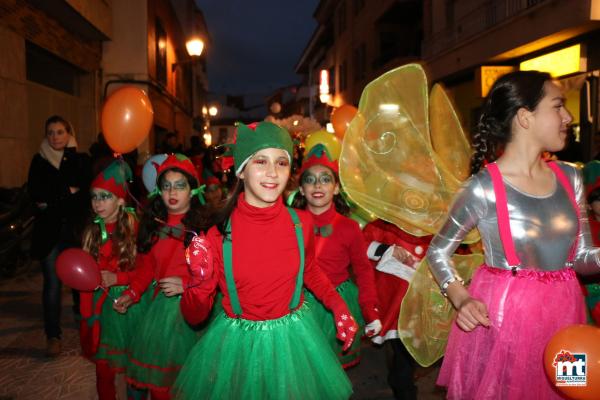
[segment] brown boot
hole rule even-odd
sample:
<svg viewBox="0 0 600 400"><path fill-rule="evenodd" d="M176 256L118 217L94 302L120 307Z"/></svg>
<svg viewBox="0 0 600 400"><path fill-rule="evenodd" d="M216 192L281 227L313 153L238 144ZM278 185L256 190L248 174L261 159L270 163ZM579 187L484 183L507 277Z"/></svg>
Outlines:
<svg viewBox="0 0 600 400"><path fill-rule="evenodd" d="M61 352L61 340L58 338L49 338L47 341L46 352L46 356L48 357L55 358L59 356Z"/></svg>

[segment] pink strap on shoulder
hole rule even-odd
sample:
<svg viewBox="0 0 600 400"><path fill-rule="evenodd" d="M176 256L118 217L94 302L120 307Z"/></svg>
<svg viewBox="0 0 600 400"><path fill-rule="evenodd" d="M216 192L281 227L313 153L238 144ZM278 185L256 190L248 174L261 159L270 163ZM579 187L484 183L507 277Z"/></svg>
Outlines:
<svg viewBox="0 0 600 400"><path fill-rule="evenodd" d="M580 229L579 223L581 215L580 214L580 210L576 200L575 193L573 188L567 177L560 167L553 161L551 161L546 164L552 169L556 176L558 180L566 191L571 202L575 210L577 218L578 226L578 233ZM572 262L575 256L576 249L578 237L577 235L571 248L568 260L570 262Z"/></svg>
<svg viewBox="0 0 600 400"><path fill-rule="evenodd" d="M500 237L508 263L512 267L517 267L520 265L520 261L516 253L512 236L505 189L501 174L496 163L496 162L487 164L487 169L491 177L494 189L498 226Z"/></svg>

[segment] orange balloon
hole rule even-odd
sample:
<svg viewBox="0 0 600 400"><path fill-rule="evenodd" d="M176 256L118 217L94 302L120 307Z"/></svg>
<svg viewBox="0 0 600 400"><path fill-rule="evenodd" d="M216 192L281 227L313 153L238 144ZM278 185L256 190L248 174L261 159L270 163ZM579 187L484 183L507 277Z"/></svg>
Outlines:
<svg viewBox="0 0 600 400"><path fill-rule="evenodd" d="M116 153L127 153L137 148L149 134L153 121L153 109L150 100L144 91L134 86L124 86L113 92L106 100L103 106L101 121L102 130L107 143Z"/></svg>
<svg viewBox="0 0 600 400"><path fill-rule="evenodd" d="M600 399L600 328L588 325L573 325L562 329L553 336L546 346L544 354L544 364L547 375L558 391L570 399Z"/></svg>
<svg viewBox="0 0 600 400"><path fill-rule="evenodd" d="M334 109L331 115L331 122L333 126L335 133L338 138L342 139L350 123L358 111L354 106L345 104L335 109Z"/></svg>

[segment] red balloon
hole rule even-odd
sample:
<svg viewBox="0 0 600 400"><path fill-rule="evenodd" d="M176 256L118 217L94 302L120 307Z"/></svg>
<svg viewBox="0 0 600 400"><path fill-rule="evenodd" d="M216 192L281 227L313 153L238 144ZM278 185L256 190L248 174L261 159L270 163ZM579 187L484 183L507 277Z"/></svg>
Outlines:
<svg viewBox="0 0 600 400"><path fill-rule="evenodd" d="M553 336L546 346L544 354L544 363L546 374L557 390L570 399L600 399L600 329L594 326L586 325L573 325L562 329Z"/></svg>
<svg viewBox="0 0 600 400"><path fill-rule="evenodd" d="M101 275L97 263L89 253L81 249L72 248L63 251L57 258L56 263L56 272L61 281L66 285L74 289L81 291L93 291L101 285Z"/></svg>
<svg viewBox="0 0 600 400"><path fill-rule="evenodd" d="M345 104L335 109L334 109L331 115L331 122L333 126L336 136L340 139L342 139L350 123L357 113L359 111L354 106Z"/></svg>
<svg viewBox="0 0 600 400"><path fill-rule="evenodd" d="M132 151L140 145L148 135L152 126L153 120L153 109L150 100L144 91L134 86L124 86L113 92L106 100L103 106L101 121L102 130L107 143L116 153L127 153Z"/></svg>

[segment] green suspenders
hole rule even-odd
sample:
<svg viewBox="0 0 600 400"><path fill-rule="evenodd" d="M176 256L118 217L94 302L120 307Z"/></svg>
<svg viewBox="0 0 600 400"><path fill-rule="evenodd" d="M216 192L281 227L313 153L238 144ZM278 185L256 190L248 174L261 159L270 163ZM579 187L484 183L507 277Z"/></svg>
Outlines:
<svg viewBox="0 0 600 400"><path fill-rule="evenodd" d="M223 253L225 278L233 312L237 317L241 317L243 312L239 300L233 274L232 259L231 221L229 218L226 228L227 234L223 240ZM305 258L304 247L304 241L301 222L295 210L291 208L287 208L293 222L300 256L300 262L299 271L296 280L296 286L289 306L290 310L297 308L299 304L302 290Z"/></svg>
<svg viewBox="0 0 600 400"><path fill-rule="evenodd" d="M289 307L290 310L293 310L297 308L299 304L302 290L304 269L305 264L304 241L302 227L301 223L298 216L296 212L293 208L287 208L290 215L294 224L296 237L300 256L300 261L299 270L298 274L296 278L296 286Z"/></svg>

